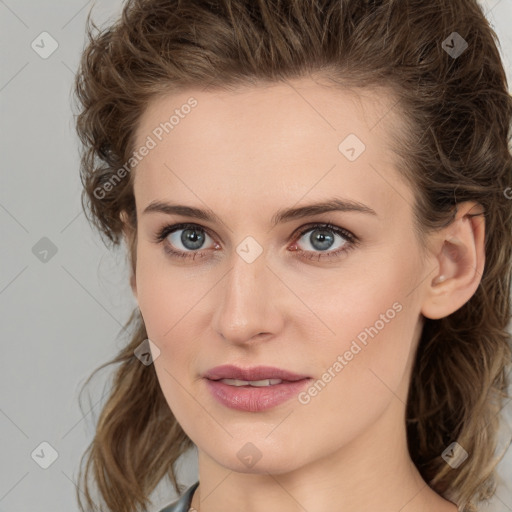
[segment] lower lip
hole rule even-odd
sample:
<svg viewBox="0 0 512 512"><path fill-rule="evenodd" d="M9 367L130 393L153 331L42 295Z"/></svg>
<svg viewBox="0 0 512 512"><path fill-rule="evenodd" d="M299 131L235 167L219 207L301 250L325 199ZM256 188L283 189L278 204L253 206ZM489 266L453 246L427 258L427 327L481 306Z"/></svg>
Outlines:
<svg viewBox="0 0 512 512"><path fill-rule="evenodd" d="M308 384L311 379L307 378L296 381L286 381L275 385L262 387L248 386L232 386L222 382L205 379L207 386L215 399L222 404L230 408L250 412L257 412L269 409L285 402L296 396Z"/></svg>

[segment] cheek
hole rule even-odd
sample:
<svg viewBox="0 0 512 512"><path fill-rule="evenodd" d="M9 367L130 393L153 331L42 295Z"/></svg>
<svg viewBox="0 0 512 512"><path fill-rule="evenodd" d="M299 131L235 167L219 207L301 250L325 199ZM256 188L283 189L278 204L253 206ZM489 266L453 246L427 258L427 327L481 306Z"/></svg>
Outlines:
<svg viewBox="0 0 512 512"><path fill-rule="evenodd" d="M414 310L393 277L394 273L381 273L371 285L363 283L351 289L350 299L338 293L338 303L333 305L333 300L324 302L324 319L336 333L318 341L317 350L309 350L311 366L317 371L312 386L298 399L301 405L297 407L296 419L303 415L305 423L310 418L315 418L325 431L333 433L327 449L332 449L331 443L342 445L374 422L397 400L406 403L406 397L404 392L415 324ZM316 429L300 433L303 442L318 443Z"/></svg>
<svg viewBox="0 0 512 512"><path fill-rule="evenodd" d="M414 260L402 261L390 252L389 259L380 252L378 263L367 265L364 272L350 273L342 284L332 282L319 293L310 299L315 306L315 311L329 330L322 328L322 339L316 338L323 348L318 353L315 367L333 371L338 375L351 373L350 380L353 384L345 382L342 386L350 386L352 393L364 382L366 387L373 381L378 382L379 376L391 389L396 389L403 377L413 346L415 328L420 316L411 291L414 287L414 281L420 273ZM350 367L350 372L344 371Z"/></svg>
<svg viewBox="0 0 512 512"><path fill-rule="evenodd" d="M161 253L163 249L151 247L145 243L139 243L137 250L136 281L137 287L137 301L145 323L149 338L154 337L155 341L165 336L173 326L176 321L176 317L183 307L183 297L178 270L167 263Z"/></svg>
<svg viewBox="0 0 512 512"><path fill-rule="evenodd" d="M190 344L188 339L184 339L182 328L187 322L186 313L191 310L193 303L187 307L188 298L178 287L184 285L179 275L179 270L168 265L162 257L156 257L155 249L147 250L142 247L138 254L136 271L137 281L137 300L144 322L148 338L159 348L159 354L154 361L154 366L161 389L169 406L175 414L190 405L187 401L187 395L179 384L184 384L188 381L187 370L191 356L189 352Z"/></svg>
<svg viewBox="0 0 512 512"><path fill-rule="evenodd" d="M149 339L156 344L160 351L159 357L155 359L155 368L164 390L173 393L176 383L173 376L181 383L188 379L187 373L193 365L195 345L192 338L197 327L196 317L200 299L207 292L199 286L198 279L186 278L182 268L172 265L154 249L141 246L138 255L136 272L137 280L137 299Z"/></svg>

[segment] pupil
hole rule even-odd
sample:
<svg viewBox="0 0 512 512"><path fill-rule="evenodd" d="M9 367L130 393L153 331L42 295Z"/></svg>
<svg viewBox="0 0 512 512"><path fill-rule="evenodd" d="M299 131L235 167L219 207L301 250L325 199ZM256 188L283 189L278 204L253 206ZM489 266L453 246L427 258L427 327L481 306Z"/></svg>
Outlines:
<svg viewBox="0 0 512 512"><path fill-rule="evenodd" d="M202 244L204 240L204 235L199 232L195 229L187 229L182 232L181 240L185 247L191 250L198 249ZM192 246L188 245L192 242Z"/></svg>
<svg viewBox="0 0 512 512"><path fill-rule="evenodd" d="M315 247L319 250L327 250L332 244L334 237L326 230L322 230L316 229L318 230L313 231L310 237L310 241L314 247ZM315 242L320 242L320 247L316 246ZM321 234L314 235L315 232ZM327 233L327 236L324 234Z"/></svg>

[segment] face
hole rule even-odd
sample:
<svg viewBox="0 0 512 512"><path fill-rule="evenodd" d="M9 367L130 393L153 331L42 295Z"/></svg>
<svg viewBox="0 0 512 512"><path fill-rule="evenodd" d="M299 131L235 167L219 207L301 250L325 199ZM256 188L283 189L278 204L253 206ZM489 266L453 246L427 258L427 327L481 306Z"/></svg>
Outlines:
<svg viewBox="0 0 512 512"><path fill-rule="evenodd" d="M138 224L135 293L150 339L160 351L154 362L161 389L177 420L204 457L226 468L243 472L287 472L347 447L382 418L393 416L396 425L404 423L399 409L404 406L413 352L420 330L420 283L428 272L421 262L420 249L413 230L413 191L401 180L385 134L399 126L400 120L391 109L393 101L383 93L345 91L306 79L228 92L192 90L154 100L145 112L138 129L136 146L152 146L133 172ZM235 381L214 382L203 375L217 366L229 364L245 369L268 365L306 378L292 383L289 376L273 387L235 386ZM179 205L210 212L201 218L173 207ZM252 381L284 376L274 372L245 376ZM318 203L330 203L330 209L302 209ZM251 466L246 455L260 459ZM340 208L342 201L359 207ZM172 127L162 128L173 114Z"/></svg>

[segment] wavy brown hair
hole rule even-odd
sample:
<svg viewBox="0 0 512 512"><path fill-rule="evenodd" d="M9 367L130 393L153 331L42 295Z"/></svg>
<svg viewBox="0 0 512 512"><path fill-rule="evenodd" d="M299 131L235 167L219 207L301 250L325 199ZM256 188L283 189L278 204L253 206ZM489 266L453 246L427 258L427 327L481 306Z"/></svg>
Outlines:
<svg viewBox="0 0 512 512"><path fill-rule="evenodd" d="M485 267L479 287L469 301L455 312L438 320L426 320L415 358L406 411L408 446L413 461L426 481L439 494L473 512L478 502L492 496L496 487L497 439L501 408L508 397L508 373L511 360L511 337L507 329L511 316L512 218L512 166L511 141L512 100L498 49L498 39L476 0L189 0L127 0L118 20L100 30L87 16L87 43L81 57L74 90L79 106L76 125L81 144L82 203L90 222L99 230L108 246L118 246L123 240L123 227L135 234L128 247L131 269L135 273L136 216L132 172L118 172L133 154L137 125L149 102L159 96L196 87L226 88L275 82L316 73L341 87L386 89L396 100L393 108L402 118L408 130L392 134L400 171L415 192L414 219L420 239L452 222L458 202L473 200L481 204L485 221ZM142 365L133 352L147 336L141 313L135 309L126 326L127 343L117 356L93 372L112 364L118 364L109 395L100 414L93 439L81 461L87 456L85 471L80 467L78 498L81 510L97 508L89 487L94 484L107 511L128 512L146 509L155 486L167 475L178 493L183 490L176 477L176 460L193 445L172 414L160 388L153 366ZM457 470L449 467L440 455L452 441L460 442L470 456ZM458 57L444 51L454 46L453 31L469 45Z"/></svg>

